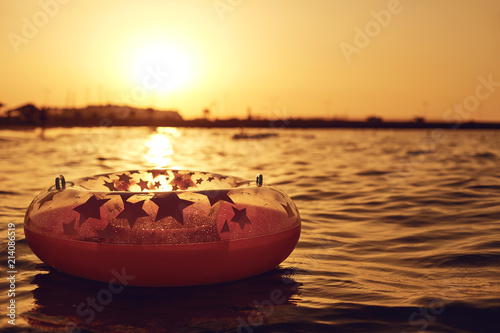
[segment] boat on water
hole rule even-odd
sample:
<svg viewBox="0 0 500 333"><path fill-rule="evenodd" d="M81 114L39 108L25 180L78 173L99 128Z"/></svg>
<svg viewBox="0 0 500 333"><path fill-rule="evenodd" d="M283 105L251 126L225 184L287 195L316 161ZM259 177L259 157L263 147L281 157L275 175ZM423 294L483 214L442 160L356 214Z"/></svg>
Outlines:
<svg viewBox="0 0 500 333"><path fill-rule="evenodd" d="M278 136L277 134L273 133L263 133L253 134L249 134L242 132L243 133L234 134L232 138L236 140L239 139L261 139Z"/></svg>

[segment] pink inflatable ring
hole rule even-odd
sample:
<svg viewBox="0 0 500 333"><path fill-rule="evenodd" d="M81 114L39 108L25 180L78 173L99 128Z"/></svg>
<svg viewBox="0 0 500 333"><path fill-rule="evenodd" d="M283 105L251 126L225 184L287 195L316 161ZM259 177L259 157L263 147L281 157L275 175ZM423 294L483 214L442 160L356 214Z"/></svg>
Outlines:
<svg viewBox="0 0 500 333"><path fill-rule="evenodd" d="M262 177L258 175L256 183L241 178L212 173L181 170L149 170L136 170L97 175L66 182L62 176L56 178L56 184L42 192L33 200L26 213L24 228L27 241L33 252L45 263L60 271L83 278L107 282L116 282L116 274L124 274L128 277L127 284L139 286L182 286L218 283L236 280L265 272L277 266L288 257L295 247L300 236L301 220L296 206L287 195L275 187L262 184Z"/></svg>

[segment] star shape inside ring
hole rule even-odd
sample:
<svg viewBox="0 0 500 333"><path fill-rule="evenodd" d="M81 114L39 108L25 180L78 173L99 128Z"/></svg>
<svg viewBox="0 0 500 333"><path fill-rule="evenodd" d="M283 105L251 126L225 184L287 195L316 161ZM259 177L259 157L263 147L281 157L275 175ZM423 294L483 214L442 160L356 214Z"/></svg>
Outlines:
<svg viewBox="0 0 500 333"><path fill-rule="evenodd" d="M155 221L161 220L166 217L172 217L176 220L182 225L184 224L183 209L195 203L187 200L180 199L176 193L169 193L165 195L158 195L150 200L158 206L158 210Z"/></svg>

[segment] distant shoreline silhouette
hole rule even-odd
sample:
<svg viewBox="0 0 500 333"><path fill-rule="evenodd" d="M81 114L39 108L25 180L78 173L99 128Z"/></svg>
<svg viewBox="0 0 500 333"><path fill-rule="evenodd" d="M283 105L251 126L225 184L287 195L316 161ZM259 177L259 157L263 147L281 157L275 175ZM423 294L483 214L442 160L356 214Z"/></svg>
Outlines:
<svg viewBox="0 0 500 333"><path fill-rule="evenodd" d="M467 121L461 122L445 122L427 121L423 118L418 117L409 121L386 121L379 117L372 116L363 121L336 119L324 119L318 118L312 119L294 118L274 120L270 119L255 119L251 118L245 119L219 119L211 120L204 118L189 120L184 120L177 111L162 111L149 108L145 109L114 105L90 106L83 108L39 109L32 104L27 104L18 108L6 111L0 117L0 128L29 128L40 127L44 128L57 127L139 126L162 127L228 128L265 128L270 129L293 128L348 128L361 129L365 128L374 129L432 129L437 128L448 129L500 129L500 123Z"/></svg>

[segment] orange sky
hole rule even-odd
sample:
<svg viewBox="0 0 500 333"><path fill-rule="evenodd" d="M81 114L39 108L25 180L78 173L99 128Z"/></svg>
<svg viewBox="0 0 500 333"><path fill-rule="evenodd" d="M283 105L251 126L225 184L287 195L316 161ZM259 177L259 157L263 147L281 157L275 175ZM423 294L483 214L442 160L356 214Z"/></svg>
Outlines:
<svg viewBox="0 0 500 333"><path fill-rule="evenodd" d="M393 0L375 1L334 0L314 1L279 0L205 0L201 1L135 0L41 0L37 1L1 1L0 6L0 64L2 72L0 79L0 100L8 109L30 101L38 105L63 106L110 103L178 110L186 118L201 117L204 107L211 107L214 117L245 117L250 106L254 115L272 117L345 117L356 119L377 115L390 119L406 119L418 116L439 120L479 120L500 121L500 2L492 0Z"/></svg>

